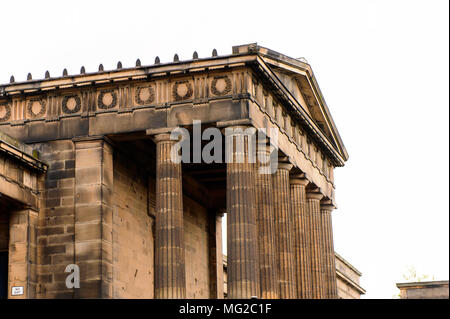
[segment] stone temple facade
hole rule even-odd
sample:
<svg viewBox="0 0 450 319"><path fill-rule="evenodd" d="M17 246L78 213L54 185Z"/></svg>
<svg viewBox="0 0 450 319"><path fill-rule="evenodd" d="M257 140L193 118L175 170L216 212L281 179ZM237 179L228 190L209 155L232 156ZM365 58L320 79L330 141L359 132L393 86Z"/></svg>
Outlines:
<svg viewBox="0 0 450 319"><path fill-rule="evenodd" d="M191 60L181 61L176 54L172 63L161 63L157 57L153 65L143 66L138 59L135 67L123 68L119 61L116 70L106 71L100 64L98 72L86 73L83 66L79 74L53 77L47 72L44 79L36 80L29 74L27 81L0 85L0 241L0 287L2 296L10 298L223 298L222 216L227 215L227 298L338 298L331 215L335 205L334 167L343 166L348 156L311 68L305 60L294 59L255 44L233 46L232 54L223 56L214 51L211 58L199 58L195 52ZM244 148L232 147L224 152L233 159L241 156L242 161L219 160L207 163L192 152L192 162L173 161L173 150L179 141L170 136L174 129L181 128L195 136L195 123L201 121L203 136L207 129L219 128L226 150L227 141L244 140ZM255 153L271 158L271 173L261 173L262 162L250 160L253 135L246 133L248 128L264 129L264 143L259 138ZM199 142L206 148L207 138Z"/></svg>

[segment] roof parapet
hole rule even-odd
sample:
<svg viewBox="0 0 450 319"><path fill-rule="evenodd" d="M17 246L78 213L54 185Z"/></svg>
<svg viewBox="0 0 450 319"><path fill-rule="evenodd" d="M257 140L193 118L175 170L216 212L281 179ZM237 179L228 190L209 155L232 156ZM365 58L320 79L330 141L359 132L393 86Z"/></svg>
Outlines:
<svg viewBox="0 0 450 319"><path fill-rule="evenodd" d="M57 77L51 78L49 71L46 71L43 79L33 79L31 72L27 74L27 80L25 81L16 82L14 76L10 76L10 82L5 84L0 83L0 87L4 87L9 86L12 84L20 84L28 82L40 82L44 80L51 79L53 80L66 77L75 76L68 74L68 71L65 67L63 71L61 77ZM100 63L96 72L87 73L91 75L98 73L105 72L110 72L124 69L128 70L136 68L140 68L142 65L139 57L136 62L134 67L127 68L123 68L122 62L118 61L115 69L105 71L103 64ZM174 54L173 62L166 62L171 63L185 62L185 61L181 61L178 54ZM162 63L161 62L159 56L155 56L154 65L158 65ZM199 58L197 51L194 51L193 55L192 60L198 60ZM80 70L80 75L86 75L86 70L83 65ZM217 49L212 49L212 57L218 57ZM151 66L150 64L146 66ZM208 57L204 58L207 59ZM187 61L191 60L186 60Z"/></svg>

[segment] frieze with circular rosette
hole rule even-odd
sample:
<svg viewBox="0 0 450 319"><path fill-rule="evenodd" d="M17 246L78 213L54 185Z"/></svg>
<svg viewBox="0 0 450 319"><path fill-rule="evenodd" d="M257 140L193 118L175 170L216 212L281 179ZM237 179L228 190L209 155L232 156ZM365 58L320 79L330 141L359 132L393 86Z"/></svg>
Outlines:
<svg viewBox="0 0 450 319"><path fill-rule="evenodd" d="M193 91L191 83L188 81L178 81L173 85L172 92L173 98L177 101L184 100L188 99L192 97Z"/></svg>
<svg viewBox="0 0 450 319"><path fill-rule="evenodd" d="M11 107L9 104L5 103L0 103L0 123L3 122L5 122L9 120L11 116Z"/></svg>
<svg viewBox="0 0 450 319"><path fill-rule="evenodd" d="M227 95L227 94L231 92L232 87L231 80L226 76L217 76L216 78L215 76L211 84L211 91L214 95L221 96Z"/></svg>
<svg viewBox="0 0 450 319"><path fill-rule="evenodd" d="M101 109L109 109L114 108L117 104L117 95L115 91L113 90L104 90L99 93L98 98L98 108Z"/></svg>
<svg viewBox="0 0 450 319"><path fill-rule="evenodd" d="M64 96L62 102L62 109L65 114L73 114L79 112L81 109L81 100L79 96L77 95L70 95L68 96Z"/></svg>
<svg viewBox="0 0 450 319"><path fill-rule="evenodd" d="M154 91L153 87L149 86L140 86L136 88L135 96L135 100L137 104L141 105L150 104L154 101Z"/></svg>
<svg viewBox="0 0 450 319"><path fill-rule="evenodd" d="M29 101L28 100L27 109L28 113L31 118L38 118L44 115L46 111L46 105L45 100L39 99L33 99Z"/></svg>

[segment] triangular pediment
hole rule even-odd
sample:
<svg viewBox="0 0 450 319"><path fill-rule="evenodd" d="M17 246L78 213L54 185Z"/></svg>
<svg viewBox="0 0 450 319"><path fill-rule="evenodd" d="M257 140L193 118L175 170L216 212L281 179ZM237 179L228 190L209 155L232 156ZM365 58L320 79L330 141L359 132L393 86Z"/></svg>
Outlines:
<svg viewBox="0 0 450 319"><path fill-rule="evenodd" d="M303 90L297 78L290 73L278 68L277 68L273 70L274 72L287 89L304 108L307 113L311 116L312 116L309 104L305 99L304 95L302 93Z"/></svg>
<svg viewBox="0 0 450 319"><path fill-rule="evenodd" d="M260 49L259 53L263 53L263 60L273 73L283 85L290 94L290 98L295 100L297 105L300 105L303 110L314 124L319 128L322 133L339 153L344 160L347 160L348 154L337 129L330 112L313 73L310 65L302 61L284 56L266 49Z"/></svg>
<svg viewBox="0 0 450 319"><path fill-rule="evenodd" d="M329 138L331 142L334 142L331 129L327 122L325 113L318 100L308 80L305 76L292 73L279 68L273 68L273 70L285 87L303 108L325 135Z"/></svg>

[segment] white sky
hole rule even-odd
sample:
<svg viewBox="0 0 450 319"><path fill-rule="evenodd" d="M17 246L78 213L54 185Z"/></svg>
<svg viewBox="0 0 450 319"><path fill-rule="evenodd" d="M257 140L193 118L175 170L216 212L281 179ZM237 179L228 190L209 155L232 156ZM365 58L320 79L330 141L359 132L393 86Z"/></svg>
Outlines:
<svg viewBox="0 0 450 319"><path fill-rule="evenodd" d="M401 281L407 266L412 265L422 274L434 275L436 279L449 279L449 150L448 146L449 114L449 31L448 0L429 1L230 1L22 1L14 0L1 2L0 29L3 35L0 47L0 83L7 83L13 73L17 82L25 80L28 72L33 73L33 79L43 78L46 70L53 76L59 76L66 67L70 74L77 74L83 64L88 72L96 71L100 62L108 69L114 69L119 59L125 67L134 66L136 58L140 58L143 65L152 64L156 55L168 63L177 52L181 60L191 58L195 49L201 57L209 56L215 47L219 54L230 54L232 45L254 42L295 58L305 57L312 66L350 156L347 166L336 170L336 197L339 208L334 215L335 250L363 273L362 285L367 291L366 298L390 298L398 292L394 284Z"/></svg>

